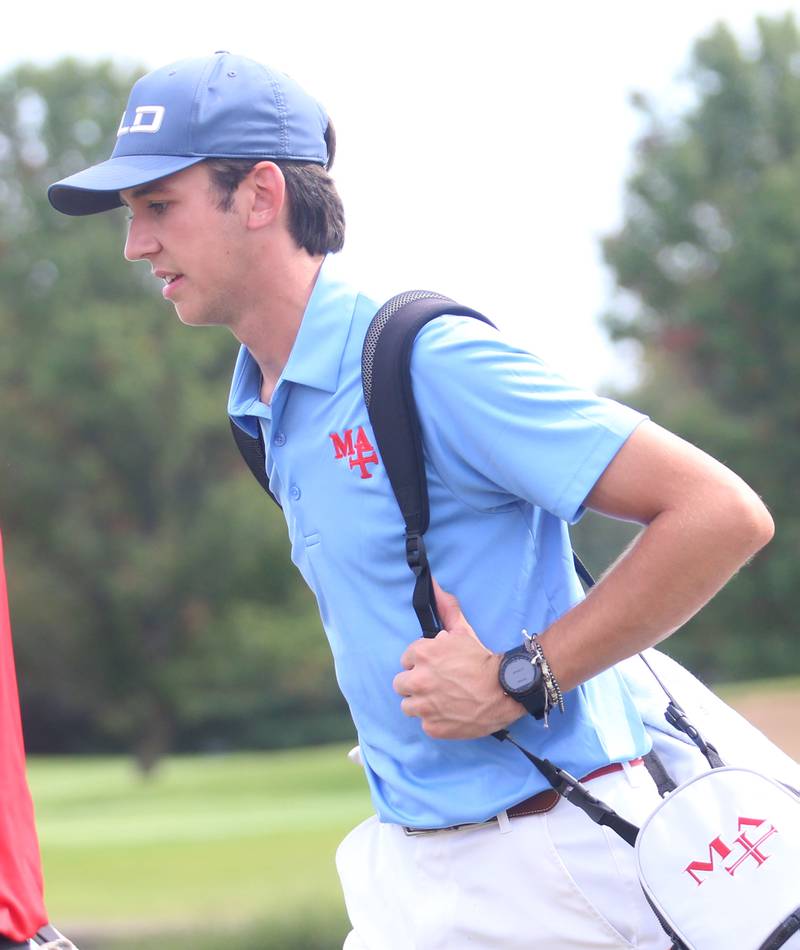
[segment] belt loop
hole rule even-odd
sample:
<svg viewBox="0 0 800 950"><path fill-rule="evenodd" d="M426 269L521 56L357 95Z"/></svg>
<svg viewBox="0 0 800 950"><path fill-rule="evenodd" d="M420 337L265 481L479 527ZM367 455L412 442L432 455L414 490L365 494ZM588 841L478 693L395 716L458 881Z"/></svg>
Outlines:
<svg viewBox="0 0 800 950"><path fill-rule="evenodd" d="M500 834L509 834L512 830L511 823L507 811L503 810L496 816L499 827Z"/></svg>
<svg viewBox="0 0 800 950"><path fill-rule="evenodd" d="M625 775L630 785L635 788L639 788L642 784L643 774L644 770L636 768L631 761L623 761L621 764ZM641 764L641 760L636 760L637 764Z"/></svg>

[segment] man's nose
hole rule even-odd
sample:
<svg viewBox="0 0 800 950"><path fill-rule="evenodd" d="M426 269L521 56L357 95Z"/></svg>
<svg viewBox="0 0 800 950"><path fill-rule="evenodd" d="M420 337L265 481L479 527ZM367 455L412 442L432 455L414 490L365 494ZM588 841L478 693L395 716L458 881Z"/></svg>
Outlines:
<svg viewBox="0 0 800 950"><path fill-rule="evenodd" d="M152 232L152 230L134 216L130 221L124 249L124 257L130 261L145 259L154 254L160 249L160 244Z"/></svg>

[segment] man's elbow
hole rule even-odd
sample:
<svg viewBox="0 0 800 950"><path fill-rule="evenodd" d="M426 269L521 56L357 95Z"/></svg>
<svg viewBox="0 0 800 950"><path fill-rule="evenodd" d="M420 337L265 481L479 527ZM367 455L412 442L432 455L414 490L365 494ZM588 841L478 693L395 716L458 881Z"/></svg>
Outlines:
<svg viewBox="0 0 800 950"><path fill-rule="evenodd" d="M775 523L769 511L760 499L758 499L757 510L753 515L753 533L756 541L756 545L754 553L759 550L771 541L775 533Z"/></svg>
<svg viewBox="0 0 800 950"><path fill-rule="evenodd" d="M725 524L726 542L736 546L741 552L744 561L750 559L773 538L775 531L775 524L769 511L758 495L743 483L730 487L723 506Z"/></svg>

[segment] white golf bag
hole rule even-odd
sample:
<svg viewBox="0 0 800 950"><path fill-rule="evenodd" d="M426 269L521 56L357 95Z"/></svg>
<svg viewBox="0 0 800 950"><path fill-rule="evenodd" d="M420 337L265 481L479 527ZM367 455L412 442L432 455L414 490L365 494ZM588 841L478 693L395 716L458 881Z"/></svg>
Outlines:
<svg viewBox="0 0 800 950"><path fill-rule="evenodd" d="M635 843L639 880L651 904L680 950L772 950L800 947L800 795L800 766L675 661L653 649L644 654L653 672L636 656L619 665L636 702L664 769L678 784L641 826ZM712 768L697 743L665 719L665 696L658 679L676 699L688 719L726 765Z"/></svg>

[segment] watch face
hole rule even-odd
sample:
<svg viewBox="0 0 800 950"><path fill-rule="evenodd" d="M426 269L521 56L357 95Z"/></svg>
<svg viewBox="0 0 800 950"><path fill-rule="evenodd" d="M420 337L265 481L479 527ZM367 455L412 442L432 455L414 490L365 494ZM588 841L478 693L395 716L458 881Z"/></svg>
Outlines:
<svg viewBox="0 0 800 950"><path fill-rule="evenodd" d="M508 660L503 669L503 679L505 687L509 692L515 693L526 692L533 686L536 678L536 672L528 657L524 656L514 656Z"/></svg>

